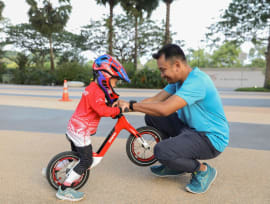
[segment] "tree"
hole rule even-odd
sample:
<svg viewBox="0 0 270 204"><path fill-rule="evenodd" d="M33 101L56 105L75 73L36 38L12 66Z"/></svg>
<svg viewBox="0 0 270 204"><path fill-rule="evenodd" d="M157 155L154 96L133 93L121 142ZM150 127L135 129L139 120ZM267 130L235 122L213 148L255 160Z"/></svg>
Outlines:
<svg viewBox="0 0 270 204"><path fill-rule="evenodd" d="M4 1L0 1L0 20L4 19L3 18L2 13L5 6L6 5L2 2Z"/></svg>
<svg viewBox="0 0 270 204"><path fill-rule="evenodd" d="M11 26L7 26L5 32L7 34L6 43L8 44L12 44L16 47L24 51L25 52L30 52L32 55L33 60L37 65L37 67L43 68L46 57L50 52L49 43L48 39L40 34L40 33L33 28L31 24L17 24L19 25Z"/></svg>
<svg viewBox="0 0 270 204"><path fill-rule="evenodd" d="M31 24L20 24L13 26L6 26L5 32L7 37L5 43L12 44L16 47L25 52L32 54L31 58L38 68L44 68L45 59L46 61L50 53L50 49L49 40L45 37L35 30ZM52 39L54 42L54 46L53 51L56 56L60 56L60 62L62 57L67 61L75 61L75 60L79 61L79 55L83 49L85 50L84 44L84 39L79 35L74 34L64 30L59 33L55 33L52 35Z"/></svg>
<svg viewBox="0 0 270 204"><path fill-rule="evenodd" d="M114 17L114 24L115 32L114 34L116 39L113 43L113 51L114 55L117 59L123 63L127 62L131 62L133 59L135 47L134 41L135 37L134 33L128 31L132 30L134 23L134 19L127 15L118 15ZM163 41L164 32L164 28L163 24L157 23L148 18L147 18L138 22L137 50L138 58L147 54L151 54L155 49L155 51L159 48ZM102 21L93 21L88 25L84 26L80 32L84 39L85 47L86 48L90 49L99 54L103 54L107 49L108 45L106 41L104 41L104 36L106 32L105 17Z"/></svg>
<svg viewBox="0 0 270 204"><path fill-rule="evenodd" d="M210 65L210 60L211 62L210 54L206 53L204 49L197 49L199 50L190 49L187 56L189 64L192 67L199 67L203 68L211 66Z"/></svg>
<svg viewBox="0 0 270 204"><path fill-rule="evenodd" d="M26 0L26 1L30 6L30 8L28 12L29 19L33 27L49 40L50 47L50 51L51 69L53 72L54 68L54 58L53 53L52 38L52 34L55 33L61 32L64 28L69 18L70 13L72 8L70 4L70 0L59 0L59 6L54 8L50 1L51 0L43 0L42 2L44 7L40 8L38 6L37 2L34 0Z"/></svg>
<svg viewBox="0 0 270 204"><path fill-rule="evenodd" d="M121 5L127 13L129 15L133 16L135 21L135 26L134 24L135 30L134 51L134 57L133 55L134 61L135 69L137 69L138 42L138 26L139 20L142 20L144 12L145 12L149 15L146 17L150 17L151 14L153 10L157 8L158 4L158 0L151 0L153 1L145 0L130 0L128 1L121 1Z"/></svg>
<svg viewBox="0 0 270 204"><path fill-rule="evenodd" d="M270 88L270 37L268 32L270 24L270 1L266 0L232 0L228 7L223 14L220 21L210 27L212 30L212 34L220 32L220 31L224 33L227 39L231 39L241 43L246 40L250 40L254 42L262 40L267 40L266 61L266 70L264 86L266 88Z"/></svg>
<svg viewBox="0 0 270 204"><path fill-rule="evenodd" d="M108 42L109 46L108 53L111 55L113 55L113 25L112 27L113 23L113 9L119 1L117 0L96 0L98 4L101 4L106 5L108 3L110 8L110 12L108 26L109 30L108 37Z"/></svg>
<svg viewBox="0 0 270 204"><path fill-rule="evenodd" d="M241 49L233 42L227 42L221 46L216 50L215 49L213 53L211 56L211 61L210 66L215 67L237 67L242 66L239 59L239 55L241 51Z"/></svg>
<svg viewBox="0 0 270 204"><path fill-rule="evenodd" d="M4 1L0 1L0 24L1 22L0 27L0 32L4 31L3 30L3 27L5 27L5 22L3 22L4 20L2 19L4 19L2 15L3 10L5 6L3 2ZM4 54L4 52L3 48L5 45L5 44L2 39L2 37L0 37L0 56L1 58ZM0 64L0 68L1 68L3 64L1 61Z"/></svg>
<svg viewBox="0 0 270 204"><path fill-rule="evenodd" d="M170 43L171 43L170 30L169 31L170 27L170 9L171 3L175 0L163 0L163 1L166 5L166 18L165 33L164 45Z"/></svg>
<svg viewBox="0 0 270 204"><path fill-rule="evenodd" d="M265 58L265 54L266 46L261 42L256 42L258 43L254 44L254 47L249 50L249 60L251 60L251 64L248 65L248 67L258 67L265 68L266 66Z"/></svg>

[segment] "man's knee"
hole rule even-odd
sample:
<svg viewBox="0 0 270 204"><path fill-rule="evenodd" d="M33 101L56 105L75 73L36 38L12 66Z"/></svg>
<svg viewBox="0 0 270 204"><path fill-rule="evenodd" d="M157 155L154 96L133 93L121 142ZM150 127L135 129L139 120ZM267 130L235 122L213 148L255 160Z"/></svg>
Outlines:
<svg viewBox="0 0 270 204"><path fill-rule="evenodd" d="M151 126L153 126L152 120L152 116L148 115L145 115L144 118L146 125Z"/></svg>
<svg viewBox="0 0 270 204"><path fill-rule="evenodd" d="M159 143L157 143L154 148L154 155L157 160L169 160L171 159L168 151L165 145L161 142Z"/></svg>

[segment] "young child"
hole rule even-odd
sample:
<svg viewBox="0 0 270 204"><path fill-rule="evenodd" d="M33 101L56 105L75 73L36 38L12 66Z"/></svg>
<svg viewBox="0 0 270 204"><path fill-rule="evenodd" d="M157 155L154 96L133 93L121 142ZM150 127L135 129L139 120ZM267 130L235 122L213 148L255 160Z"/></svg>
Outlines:
<svg viewBox="0 0 270 204"><path fill-rule="evenodd" d="M90 136L94 135L100 121L101 117L115 117L123 111L118 107L111 107L114 102L118 99L119 95L112 89L115 87L118 80L123 80L127 82L130 82L127 74L123 66L119 62L108 55L102 55L96 59L93 65L94 80L85 88L80 101L74 113L69 121L66 134L71 143L72 150L78 152L79 156L79 163L72 169L62 186L60 186L56 194L57 198L62 200L77 201L81 200L84 196L84 193L72 189L72 183L78 179L91 165L93 161L92 156L92 148ZM105 98L107 102L106 104Z"/></svg>

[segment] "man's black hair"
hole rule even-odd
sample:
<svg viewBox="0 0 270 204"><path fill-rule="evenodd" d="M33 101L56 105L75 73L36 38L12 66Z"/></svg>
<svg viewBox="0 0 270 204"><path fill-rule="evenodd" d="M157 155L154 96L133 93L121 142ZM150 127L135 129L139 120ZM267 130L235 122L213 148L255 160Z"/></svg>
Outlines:
<svg viewBox="0 0 270 204"><path fill-rule="evenodd" d="M174 44L167 44L165 45L156 53L151 56L155 59L158 59L164 54L166 60L175 57L181 58L182 61L186 61L186 59L185 55L183 51L178 45Z"/></svg>

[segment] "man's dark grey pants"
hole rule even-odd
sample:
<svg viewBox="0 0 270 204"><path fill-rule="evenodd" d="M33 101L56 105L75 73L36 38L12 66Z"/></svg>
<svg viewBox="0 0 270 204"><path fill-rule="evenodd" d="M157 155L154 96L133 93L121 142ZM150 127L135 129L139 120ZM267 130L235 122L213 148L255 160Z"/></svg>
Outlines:
<svg viewBox="0 0 270 204"><path fill-rule="evenodd" d="M145 117L145 121L148 126L151 126L159 130L162 134L162 141L155 145L154 150L154 154L158 161L162 164L174 170L187 172L191 173L199 170L200 164L198 160L202 160L211 159L219 155L221 152L217 151L208 138L204 133L198 132L192 129L187 126L178 118L177 113L171 115L166 117L161 117L146 115Z"/></svg>

